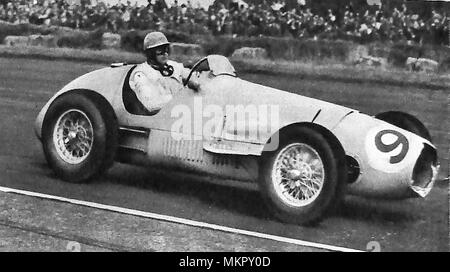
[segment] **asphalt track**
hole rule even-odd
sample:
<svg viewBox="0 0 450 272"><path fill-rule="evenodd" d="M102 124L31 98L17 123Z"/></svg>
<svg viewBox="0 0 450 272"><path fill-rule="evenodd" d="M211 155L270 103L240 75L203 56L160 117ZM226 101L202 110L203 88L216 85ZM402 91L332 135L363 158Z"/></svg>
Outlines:
<svg viewBox="0 0 450 272"><path fill-rule="evenodd" d="M41 147L33 132L33 122L38 112L51 95L71 79L102 66L72 62L0 58L0 186L8 187L117 206L195 220L225 226L321 243L365 250L369 241L379 242L382 251L448 251L448 184L440 181L426 199L414 199L402 201L369 200L351 196L347 197L341 210L316 227L303 227L281 223L274 219L266 210L255 186L229 181L210 180L120 164L116 164L108 173L91 184L78 185L65 183L56 178L46 164ZM242 76L253 81L285 89L299 89L299 84L307 95L342 104L373 114L379 111L393 109L408 110L421 118L430 129L444 164L448 164L448 112L449 90L429 90L371 85L332 82L302 79L286 80L249 74ZM448 176L448 166L444 166L440 178Z"/></svg>

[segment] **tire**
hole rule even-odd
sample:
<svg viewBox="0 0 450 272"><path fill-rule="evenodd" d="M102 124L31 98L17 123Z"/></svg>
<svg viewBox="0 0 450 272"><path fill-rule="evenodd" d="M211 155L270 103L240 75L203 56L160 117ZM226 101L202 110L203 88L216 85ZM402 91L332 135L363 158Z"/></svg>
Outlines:
<svg viewBox="0 0 450 272"><path fill-rule="evenodd" d="M375 118L379 119L403 129L404 129L432 142L431 136L427 128L415 117L406 113L395 111L391 111L382 113L376 115Z"/></svg>
<svg viewBox="0 0 450 272"><path fill-rule="evenodd" d="M45 117L42 130L42 142L45 156L48 163L57 176L68 182L79 183L88 182L105 171L112 165L117 148L118 142L118 128L117 121L112 110L105 106L105 103L101 103L101 100L91 95L84 94L78 93L67 93L56 99L50 106Z"/></svg>
<svg viewBox="0 0 450 272"><path fill-rule="evenodd" d="M273 152L265 152L261 159L259 175L259 181L262 194L267 206L277 218L285 222L304 225L311 225L320 222L323 218L339 201L344 192L343 188L342 171L346 171L345 164L341 170L342 163L338 161L343 158L343 154L339 154L321 133L309 127L299 127L292 131L288 134L280 135L280 141L279 148ZM282 171L283 167L279 164L288 154L292 154L296 151L303 153L308 153L311 160L306 159L299 163L294 170L287 172ZM314 177L311 172L313 168L321 174ZM305 179L301 179L301 169L305 170ZM291 179L282 179L279 174L282 173ZM305 184L307 184L314 189L307 192ZM281 191L289 188L287 194L283 194ZM316 180L316 185L314 186L311 180ZM305 199L298 199L305 196Z"/></svg>

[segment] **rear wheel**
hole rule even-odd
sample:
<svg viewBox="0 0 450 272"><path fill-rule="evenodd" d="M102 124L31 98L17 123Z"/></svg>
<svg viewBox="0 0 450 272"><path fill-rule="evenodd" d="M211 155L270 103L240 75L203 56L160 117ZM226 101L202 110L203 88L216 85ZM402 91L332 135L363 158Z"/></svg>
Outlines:
<svg viewBox="0 0 450 272"><path fill-rule="evenodd" d="M48 163L58 176L67 181L76 183L89 181L92 178L108 169L112 164L117 146L117 122L113 114L93 97L79 93L69 93L58 98L50 105L43 123L42 138L44 152Z"/></svg>
<svg viewBox="0 0 450 272"><path fill-rule="evenodd" d="M260 165L260 187L267 205L277 217L283 221L298 224L311 224L319 222L324 216L338 201L342 193L340 181L340 171L346 171L338 168L338 156L324 136L314 129L306 127L301 127L289 134L280 136L280 146L276 151L263 154L262 161Z"/></svg>

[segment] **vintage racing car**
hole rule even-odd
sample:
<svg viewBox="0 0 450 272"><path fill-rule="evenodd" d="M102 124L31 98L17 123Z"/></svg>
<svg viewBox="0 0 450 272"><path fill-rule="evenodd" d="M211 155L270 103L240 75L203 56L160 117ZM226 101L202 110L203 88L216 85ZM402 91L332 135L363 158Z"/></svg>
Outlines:
<svg viewBox="0 0 450 272"><path fill-rule="evenodd" d="M381 113L373 117L345 107L249 82L237 77L235 70L227 58L219 55L210 55L195 63L186 84L196 80L197 87L185 88L159 111L149 113L129 86L129 77L136 65L118 64L85 74L66 85L50 99L40 112L35 123L35 132L42 143L47 162L61 179L71 182L87 182L104 172L116 161L145 166L161 166L235 180L257 182L267 206L280 220L300 224L308 224L320 221L329 210L335 207L346 193L389 199L400 199L426 196L433 186L438 170L437 153L428 131L419 120L408 114L395 111Z"/></svg>

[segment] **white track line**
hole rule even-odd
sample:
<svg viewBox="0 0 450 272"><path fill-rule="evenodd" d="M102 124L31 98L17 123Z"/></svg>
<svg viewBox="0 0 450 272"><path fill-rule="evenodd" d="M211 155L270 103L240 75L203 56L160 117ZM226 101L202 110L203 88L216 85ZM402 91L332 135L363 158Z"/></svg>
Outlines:
<svg viewBox="0 0 450 272"><path fill-rule="evenodd" d="M0 186L0 191L6 193L12 193L34 197L51 200L69 203L77 205L100 209L125 214L160 220L197 227L221 231L231 233L244 235L271 240L303 246L334 251L349 252L360 252L359 250L311 242L273 235L250 231L228 227L181 218L142 211L97 203L72 199L39 193Z"/></svg>

